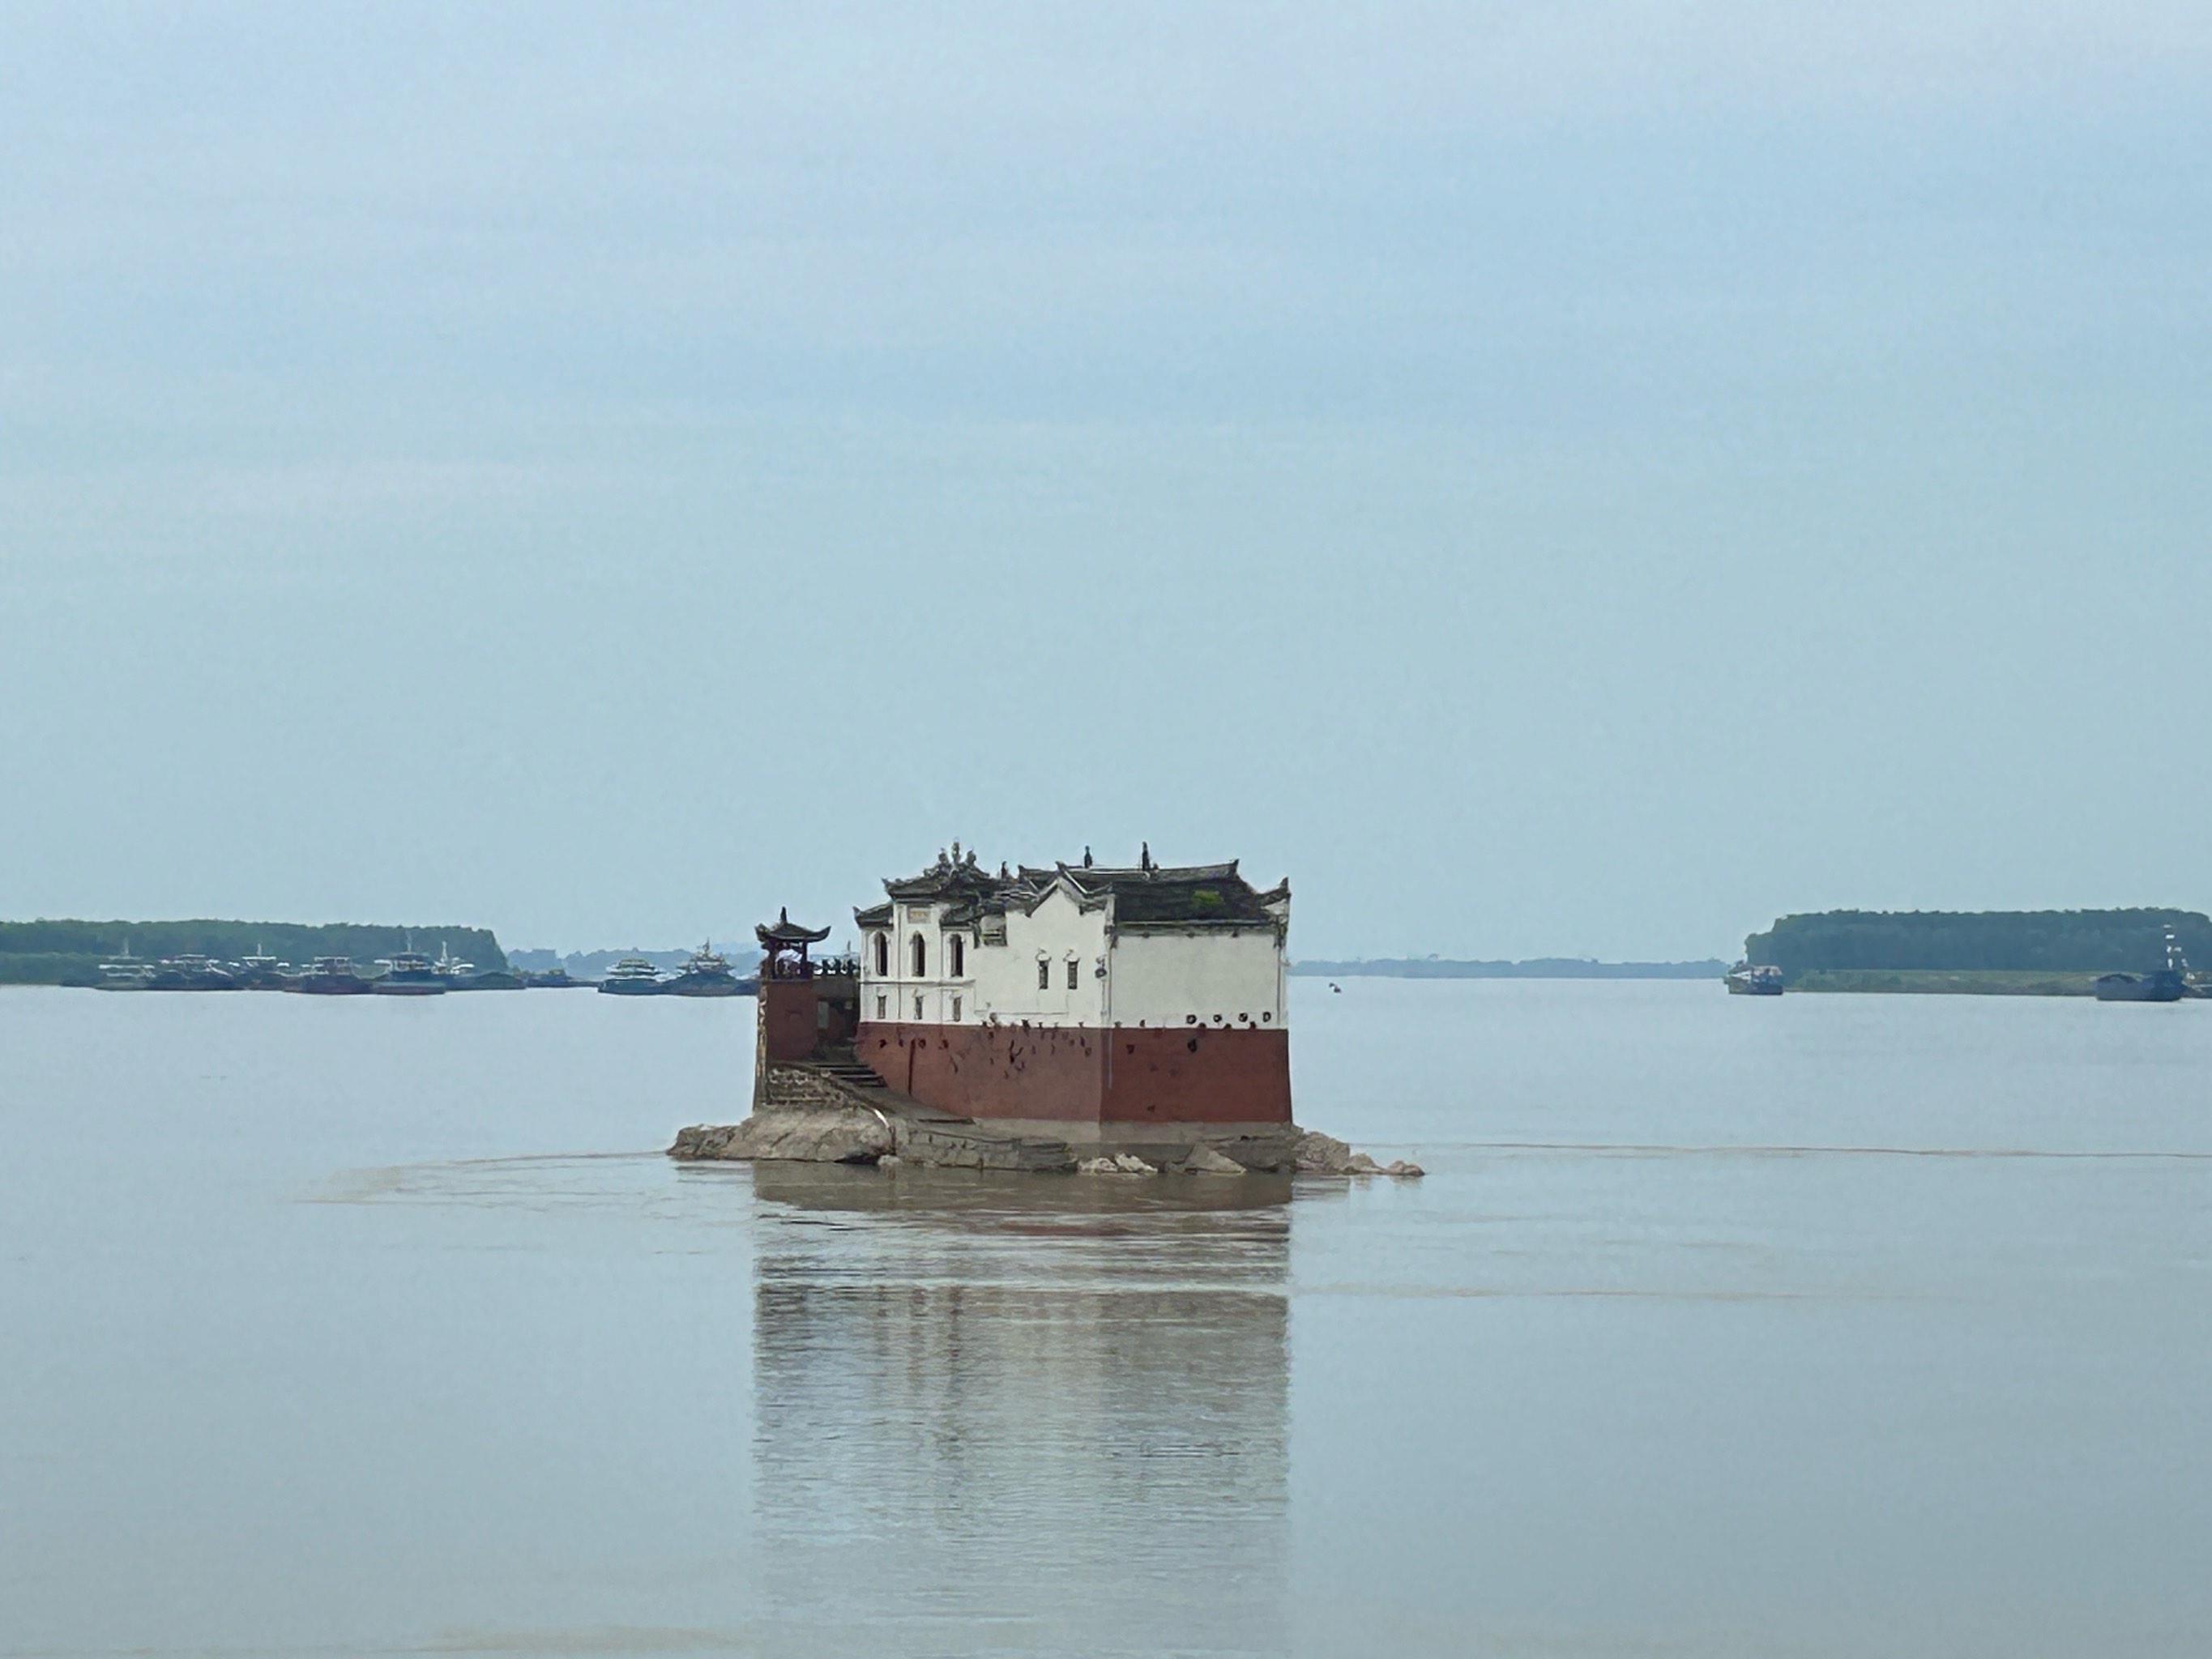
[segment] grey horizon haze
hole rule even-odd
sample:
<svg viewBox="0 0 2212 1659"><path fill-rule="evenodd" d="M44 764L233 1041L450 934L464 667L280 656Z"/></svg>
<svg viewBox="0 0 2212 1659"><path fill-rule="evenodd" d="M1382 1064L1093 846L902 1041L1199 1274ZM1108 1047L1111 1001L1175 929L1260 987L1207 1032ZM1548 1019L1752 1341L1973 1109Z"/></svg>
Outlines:
<svg viewBox="0 0 2212 1659"><path fill-rule="evenodd" d="M1787 910L2212 904L2195 830L2212 817L2193 676L2210 607L2212 8L2183 3L1723 4L1060 8L11 5L0 54L0 915L477 922L510 945L574 948L736 936L776 908L831 923L957 836L996 860L1229 857L1293 884L1295 956L1706 957Z"/></svg>

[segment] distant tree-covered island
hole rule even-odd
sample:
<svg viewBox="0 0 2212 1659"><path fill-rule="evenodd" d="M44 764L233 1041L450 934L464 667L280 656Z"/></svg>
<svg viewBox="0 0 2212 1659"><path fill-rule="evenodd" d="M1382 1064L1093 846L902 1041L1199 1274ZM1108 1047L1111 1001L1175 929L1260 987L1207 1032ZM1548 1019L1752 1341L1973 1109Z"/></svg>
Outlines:
<svg viewBox="0 0 2212 1659"><path fill-rule="evenodd" d="M443 952L486 970L506 969L506 957L490 929L447 925L386 926L343 923L322 925L209 920L168 921L98 921L58 919L0 923L0 984L91 984L100 980L100 963L128 955L150 961L190 954L227 962L264 954L301 966L322 956L345 956L363 967L411 947L434 956Z"/></svg>
<svg viewBox="0 0 2212 1659"><path fill-rule="evenodd" d="M1785 916L1745 940L1746 959L1781 968L1786 983L1799 988L1887 990L1947 989L2086 994L2095 975L2112 972L2144 973L2166 966L2166 940L2169 927L2191 963L2212 966L2212 917L2192 910L2148 908L1980 913L1838 911Z"/></svg>

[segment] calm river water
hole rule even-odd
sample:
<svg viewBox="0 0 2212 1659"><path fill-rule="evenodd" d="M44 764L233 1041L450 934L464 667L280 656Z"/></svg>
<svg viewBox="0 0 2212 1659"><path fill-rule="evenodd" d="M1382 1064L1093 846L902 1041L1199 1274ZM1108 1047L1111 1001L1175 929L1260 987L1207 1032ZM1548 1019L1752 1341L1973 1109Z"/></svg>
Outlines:
<svg viewBox="0 0 2212 1659"><path fill-rule="evenodd" d="M2201 1655L2212 1650L2212 1008L1969 998L1727 998L1717 984L1297 981L1292 1041L1301 1119L1431 1171L1414 1185L1250 1184L1234 1208L1212 1186L672 1165L658 1152L679 1124L742 1115L752 1006L537 993L424 1000L0 991L0 1655L898 1654Z"/></svg>

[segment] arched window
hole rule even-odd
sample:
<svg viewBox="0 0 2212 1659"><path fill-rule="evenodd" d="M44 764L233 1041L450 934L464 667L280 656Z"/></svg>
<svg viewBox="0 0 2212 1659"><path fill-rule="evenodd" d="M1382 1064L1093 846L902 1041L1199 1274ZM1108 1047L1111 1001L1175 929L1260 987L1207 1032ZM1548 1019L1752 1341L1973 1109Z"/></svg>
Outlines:
<svg viewBox="0 0 2212 1659"><path fill-rule="evenodd" d="M878 978L888 978L890 975L889 942L887 934L878 932L873 938L874 975Z"/></svg>
<svg viewBox="0 0 2212 1659"><path fill-rule="evenodd" d="M956 933L949 941L949 976L957 979L964 976L964 939Z"/></svg>
<svg viewBox="0 0 2212 1659"><path fill-rule="evenodd" d="M924 936L917 932L911 938L911 965L913 976L916 978L927 977L927 947Z"/></svg>

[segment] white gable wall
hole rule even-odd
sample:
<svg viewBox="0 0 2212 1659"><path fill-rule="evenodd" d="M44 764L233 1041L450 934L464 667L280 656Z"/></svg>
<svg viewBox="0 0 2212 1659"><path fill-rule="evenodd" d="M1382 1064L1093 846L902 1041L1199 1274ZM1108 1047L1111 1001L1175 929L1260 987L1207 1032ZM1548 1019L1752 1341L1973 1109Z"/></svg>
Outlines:
<svg viewBox="0 0 2212 1659"><path fill-rule="evenodd" d="M1196 1024L1223 1029L1278 1029L1285 1020L1284 958L1277 934L1272 928L1260 927L1232 933L1225 930L1123 934L1117 938L1112 960L1111 1018L1116 1024L1148 1026Z"/></svg>
<svg viewBox="0 0 2212 1659"><path fill-rule="evenodd" d="M1053 890L1027 915L1016 907L1006 914L1006 945L982 947L975 953L980 1008L1006 1024L1027 1019L1036 1024L1101 1026L1105 1021L1105 982L1097 972L1107 952L1105 909L1084 910L1064 888ZM1076 964L1076 989L1067 988L1067 964ZM1042 990L1037 984L1039 961L1046 965L1047 984Z"/></svg>

